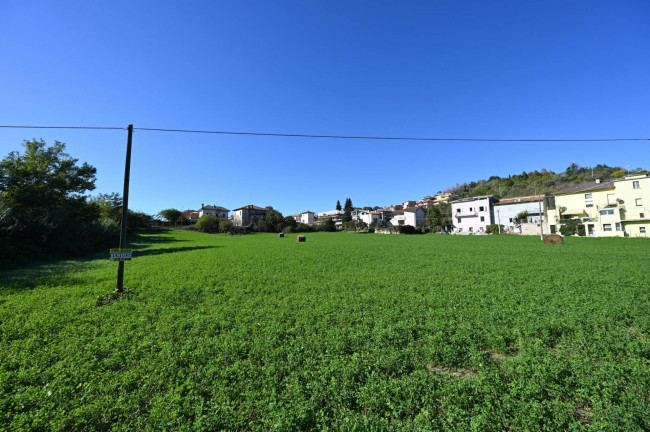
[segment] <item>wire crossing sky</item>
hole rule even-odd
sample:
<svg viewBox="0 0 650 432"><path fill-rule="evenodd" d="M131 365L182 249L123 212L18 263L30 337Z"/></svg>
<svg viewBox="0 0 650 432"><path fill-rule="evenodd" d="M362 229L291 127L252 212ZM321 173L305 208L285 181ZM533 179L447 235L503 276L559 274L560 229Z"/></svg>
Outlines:
<svg viewBox="0 0 650 432"><path fill-rule="evenodd" d="M285 214L333 209L336 201L350 197L356 206L392 204L423 197L460 183L542 169L562 171L573 162L585 167L603 163L632 169L649 167L650 69L650 4L642 0L623 2L427 2L261 2L229 3L200 1L188 6L172 2L114 2L107 4L77 1L58 4L10 0L0 3L0 124L9 125L125 125L101 127L0 128L0 151L2 158L29 139L66 142L67 153L98 168L97 193L121 192L127 124L158 127L134 127L130 207L155 214L163 208L198 208L203 202L233 209L246 204L271 205Z"/></svg>
<svg viewBox="0 0 650 432"><path fill-rule="evenodd" d="M151 128L138 128L134 127L133 130L164 132L215 134L237 135L285 137L312 138L345 139L380 140L403 140L426 141L472 141L495 142L591 142L614 141L650 141L650 138L606 138L584 139L525 139L527 138L513 139L483 138L442 138L420 137L394 137L360 136L326 135L302 134L276 133L246 132L197 130ZM77 129L88 130L127 130L127 128L102 126L32 126L0 125L0 128L35 129L69 129L73 130Z"/></svg>

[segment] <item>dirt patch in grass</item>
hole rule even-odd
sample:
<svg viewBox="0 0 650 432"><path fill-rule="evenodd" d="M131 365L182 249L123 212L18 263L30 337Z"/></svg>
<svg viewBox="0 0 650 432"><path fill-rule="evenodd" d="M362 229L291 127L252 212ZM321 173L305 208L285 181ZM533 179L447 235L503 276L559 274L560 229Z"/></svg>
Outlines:
<svg viewBox="0 0 650 432"><path fill-rule="evenodd" d="M592 414L591 410L589 407L579 404L578 404L575 411L574 416L581 424L586 425L592 425L592 420L591 422Z"/></svg>
<svg viewBox="0 0 650 432"><path fill-rule="evenodd" d="M431 371L436 373L443 374L465 379L477 377L477 373L471 371L466 369L456 369L454 370L446 368L431 364L427 364L427 368Z"/></svg>

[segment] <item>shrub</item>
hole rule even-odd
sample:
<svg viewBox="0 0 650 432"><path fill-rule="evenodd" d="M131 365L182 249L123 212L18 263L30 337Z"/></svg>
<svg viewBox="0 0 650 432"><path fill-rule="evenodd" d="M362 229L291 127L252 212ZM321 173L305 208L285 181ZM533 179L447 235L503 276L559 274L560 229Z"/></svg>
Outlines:
<svg viewBox="0 0 650 432"><path fill-rule="evenodd" d="M503 233L505 232L504 227L504 225L495 224L491 224L486 227L486 232L488 233L495 234ZM499 229L500 227L500 231Z"/></svg>
<svg viewBox="0 0 650 432"><path fill-rule="evenodd" d="M231 221L227 220L221 220L219 223L219 231L223 233L231 233L232 231L233 225Z"/></svg>
<svg viewBox="0 0 650 432"><path fill-rule="evenodd" d="M401 225L397 227L400 234L421 234L422 232L417 230L416 228L410 225Z"/></svg>
<svg viewBox="0 0 650 432"><path fill-rule="evenodd" d="M215 233L219 231L219 219L215 215L209 214L205 214L198 220L195 226L200 231L207 233Z"/></svg>
<svg viewBox="0 0 650 432"><path fill-rule="evenodd" d="M298 223L296 227L294 232L298 232L296 233L303 232L311 232L312 230L310 226L302 223Z"/></svg>

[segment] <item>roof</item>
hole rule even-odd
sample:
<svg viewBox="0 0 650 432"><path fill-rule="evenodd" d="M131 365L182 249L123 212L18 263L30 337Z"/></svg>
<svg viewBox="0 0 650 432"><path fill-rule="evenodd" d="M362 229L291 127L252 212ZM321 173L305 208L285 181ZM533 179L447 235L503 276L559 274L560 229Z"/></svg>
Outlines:
<svg viewBox="0 0 650 432"><path fill-rule="evenodd" d="M586 191L591 191L607 189L615 189L614 181L607 181L605 182L592 182L584 183L558 191L554 192L553 195L558 195L576 193Z"/></svg>
<svg viewBox="0 0 650 432"><path fill-rule="evenodd" d="M482 196L477 196L464 198L453 201L451 203L469 202L472 201L487 199L492 199L496 200L496 197L493 195L486 195Z"/></svg>
<svg viewBox="0 0 650 432"><path fill-rule="evenodd" d="M306 211L300 214L310 214L308 213L313 214L315 213L311 211L310 211Z"/></svg>
<svg viewBox="0 0 650 432"><path fill-rule="evenodd" d="M264 211L267 209L252 205L247 205L242 207L241 207L234 210L232 211L247 210L259 210Z"/></svg>
<svg viewBox="0 0 650 432"><path fill-rule="evenodd" d="M341 210L332 210L330 211L320 212L316 214L320 217L321 216L329 216L342 215L344 212Z"/></svg>
<svg viewBox="0 0 650 432"><path fill-rule="evenodd" d="M416 212L422 208L419 207L411 207L404 209L403 212ZM422 210L424 211L423 208Z"/></svg>
<svg viewBox="0 0 650 432"><path fill-rule="evenodd" d="M213 206L207 205L209 206L202 206L201 210L212 210L229 212L230 210L220 206Z"/></svg>
<svg viewBox="0 0 650 432"><path fill-rule="evenodd" d="M534 195L536 196L531 196L519 197L499 199L498 203L494 203L495 206L522 203L533 202L537 202L544 199L546 197L543 195Z"/></svg>

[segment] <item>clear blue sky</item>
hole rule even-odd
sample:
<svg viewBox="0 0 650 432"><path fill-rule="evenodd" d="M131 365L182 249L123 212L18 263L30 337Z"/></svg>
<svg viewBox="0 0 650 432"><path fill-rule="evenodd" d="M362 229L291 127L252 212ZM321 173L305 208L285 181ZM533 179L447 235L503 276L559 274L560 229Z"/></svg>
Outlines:
<svg viewBox="0 0 650 432"><path fill-rule="evenodd" d="M125 126L323 134L433 137L554 138L650 137L650 3L646 1L425 1L309 2L305 1L187 2L155 1L67 2L7 0L0 2L0 124ZM351 197L355 205L386 205L420 197L462 182L544 168L562 171L573 161L583 166L602 164L650 168L650 143L550 144L419 142L388 142L179 134L135 131L130 204L135 209L153 213L168 207L196 208L207 202L233 209L249 203L273 206L285 214L333 209L336 201ZM97 192L122 192L126 131L0 130L1 157L31 137L66 142L70 154L98 168Z"/></svg>

